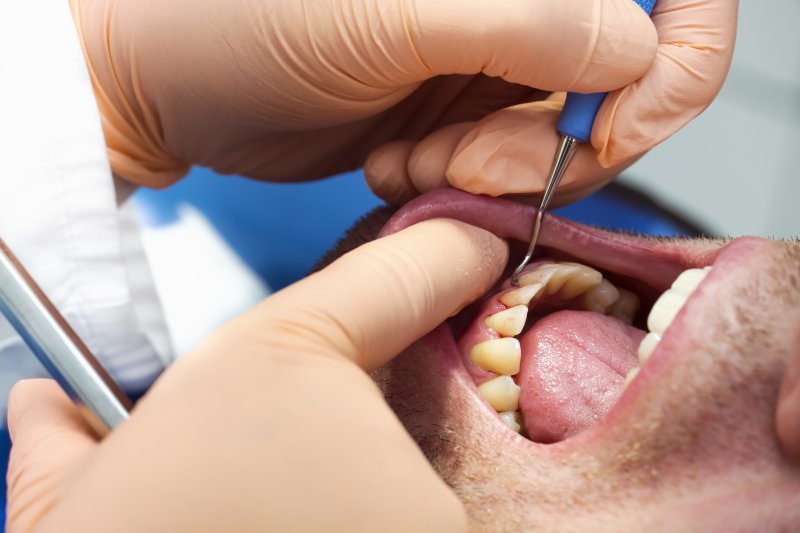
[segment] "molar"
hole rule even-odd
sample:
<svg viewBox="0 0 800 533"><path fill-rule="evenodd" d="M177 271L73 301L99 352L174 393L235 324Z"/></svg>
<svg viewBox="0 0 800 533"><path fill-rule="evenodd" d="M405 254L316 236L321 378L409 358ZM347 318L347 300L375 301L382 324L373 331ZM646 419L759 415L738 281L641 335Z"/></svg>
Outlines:
<svg viewBox="0 0 800 533"><path fill-rule="evenodd" d="M607 309L607 314L629 325L631 325L642 304L637 294L623 288L619 288L619 298Z"/></svg>
<svg viewBox="0 0 800 533"><path fill-rule="evenodd" d="M604 314L613 304L619 300L620 296L620 291L612 284L607 280L601 278L599 284L586 291L583 297L583 306L586 310Z"/></svg>

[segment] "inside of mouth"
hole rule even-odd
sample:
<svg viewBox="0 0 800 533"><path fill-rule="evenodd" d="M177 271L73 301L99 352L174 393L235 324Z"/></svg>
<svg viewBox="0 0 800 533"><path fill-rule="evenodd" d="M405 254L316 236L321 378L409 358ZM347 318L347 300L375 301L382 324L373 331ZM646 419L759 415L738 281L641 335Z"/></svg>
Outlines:
<svg viewBox="0 0 800 533"><path fill-rule="evenodd" d="M519 287L511 286L510 273L515 263L510 260L508 276L479 303L461 316L462 324L458 329L458 345L462 358L480 393L505 424L530 440L541 443L556 443L573 436L593 425L612 408L640 366L638 347L647 334L647 315L660 292L635 280L604 271L566 257L554 250L542 250L520 276Z"/></svg>

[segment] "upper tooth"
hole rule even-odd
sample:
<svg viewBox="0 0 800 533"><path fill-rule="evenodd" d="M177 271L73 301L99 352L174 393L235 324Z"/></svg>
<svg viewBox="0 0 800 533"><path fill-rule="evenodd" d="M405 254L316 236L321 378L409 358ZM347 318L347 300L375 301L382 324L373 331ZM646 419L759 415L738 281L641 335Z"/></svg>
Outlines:
<svg viewBox="0 0 800 533"><path fill-rule="evenodd" d="M518 402L520 394L520 388L513 380L510 376L499 376L483 383L478 388L480 393L497 412L510 411L518 410Z"/></svg>
<svg viewBox="0 0 800 533"><path fill-rule="evenodd" d="M598 271L588 266L575 263L561 263L574 269L563 275L565 279L560 291L561 296L564 300L573 298L600 284L603 280L602 274ZM556 281L557 275L553 277L552 283Z"/></svg>
<svg viewBox="0 0 800 533"><path fill-rule="evenodd" d="M497 332L501 335L507 337L512 337L517 335L523 330L527 316L528 310L527 305L518 305L489 316L485 320L486 325Z"/></svg>
<svg viewBox="0 0 800 533"><path fill-rule="evenodd" d="M663 334L672 322L680 310L694 290L701 282L709 269L690 269L682 273L674 282L671 288L664 292L655 303L648 317L648 329L652 332L659 334Z"/></svg>
<svg viewBox="0 0 800 533"><path fill-rule="evenodd" d="M608 314L627 324L631 325L641 305L639 297L634 293L626 289L619 289L619 299L614 303L610 307L607 311Z"/></svg>
<svg viewBox="0 0 800 533"><path fill-rule="evenodd" d="M474 345L470 352L470 359L478 366L489 371L509 376L519 373L521 354L521 349L519 340L512 337L504 337L506 338L493 339L481 342Z"/></svg>
<svg viewBox="0 0 800 533"><path fill-rule="evenodd" d="M642 340L638 348L638 352L640 364L644 364L655 349L662 337L657 333L649 332Z"/></svg>
<svg viewBox="0 0 800 533"><path fill-rule="evenodd" d="M499 299L502 303L509 307L513 307L519 305L523 305L527 306L532 299L536 296L543 287L543 283L534 283L527 285L524 284L522 278L519 282L523 285L519 288L505 293Z"/></svg>
<svg viewBox="0 0 800 533"><path fill-rule="evenodd" d="M648 317L648 329L654 333L663 334L672 322L684 304L687 300L687 296L668 288L659 298L654 305Z"/></svg>
<svg viewBox="0 0 800 533"><path fill-rule="evenodd" d="M605 313L610 306L620 298L620 291L612 284L608 280L602 279L598 285L588 290L583 297L583 305L585 310L601 313Z"/></svg>
<svg viewBox="0 0 800 533"><path fill-rule="evenodd" d="M672 289L680 293L688 296L695 290L707 275L708 271L704 269L688 269L679 275L672 285Z"/></svg>

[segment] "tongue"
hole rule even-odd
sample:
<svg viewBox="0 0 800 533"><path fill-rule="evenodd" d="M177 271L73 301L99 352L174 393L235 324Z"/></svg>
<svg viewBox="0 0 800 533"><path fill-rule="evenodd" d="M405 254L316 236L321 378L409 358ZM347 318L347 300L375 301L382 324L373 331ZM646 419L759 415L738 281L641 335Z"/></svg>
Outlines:
<svg viewBox="0 0 800 533"><path fill-rule="evenodd" d="M638 364L637 347L645 333L614 318L592 312L564 310L540 318L521 339L522 361L517 381L522 389L519 404L528 438L536 442L547 443L557 442L576 434L593 425L612 407L622 392L626 373Z"/></svg>

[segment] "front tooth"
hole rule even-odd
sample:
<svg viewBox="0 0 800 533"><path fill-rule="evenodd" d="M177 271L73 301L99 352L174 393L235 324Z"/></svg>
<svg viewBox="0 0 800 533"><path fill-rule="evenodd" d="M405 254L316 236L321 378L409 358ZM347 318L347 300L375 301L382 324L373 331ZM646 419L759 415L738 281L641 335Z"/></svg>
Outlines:
<svg viewBox="0 0 800 533"><path fill-rule="evenodd" d="M564 265L574 268L569 275L565 275L565 279L560 291L561 298L565 300L571 299L599 285L603 280L602 274L598 271L588 266L576 263L561 263Z"/></svg>
<svg viewBox="0 0 800 533"><path fill-rule="evenodd" d="M527 305L517 305L489 316L485 320L485 324L489 327L505 337L513 337L519 334L523 330L527 316L528 310Z"/></svg>
<svg viewBox="0 0 800 533"><path fill-rule="evenodd" d="M585 310L600 313L605 313L613 304L619 300L620 296L620 291L612 284L607 280L601 279L600 283L586 292L583 297L583 306Z"/></svg>
<svg viewBox="0 0 800 533"><path fill-rule="evenodd" d="M519 411L506 411L498 413L500 418L511 428L519 434L521 430L521 415Z"/></svg>
<svg viewBox="0 0 800 533"><path fill-rule="evenodd" d="M503 294L499 299L502 303L509 307L521 305L527 306L532 299L538 295L544 284L540 283L524 284L522 279L520 279L521 287L512 291Z"/></svg>
<svg viewBox="0 0 800 533"><path fill-rule="evenodd" d="M672 285L672 289L679 293L688 296L694 291L708 274L708 270L696 268L697 269L689 269L681 273Z"/></svg>
<svg viewBox="0 0 800 533"><path fill-rule="evenodd" d="M687 296L671 289L669 289L661 295L652 308L647 320L648 328L651 332L662 334L664 333L687 300Z"/></svg>
<svg viewBox="0 0 800 533"><path fill-rule="evenodd" d="M483 383L478 388L480 393L497 412L510 411L514 411L518 409L518 403L521 389L513 380L510 376L499 376Z"/></svg>
<svg viewBox="0 0 800 533"><path fill-rule="evenodd" d="M640 368L641 367L634 367L630 369L626 375L624 383L624 388L625 388L635 379L639 372Z"/></svg>
<svg viewBox="0 0 800 533"><path fill-rule="evenodd" d="M511 337L503 337L505 338L492 339L475 344L470 351L470 358L474 364L486 370L508 376L516 374L519 372L521 358L521 347L518 339Z"/></svg>
<svg viewBox="0 0 800 533"><path fill-rule="evenodd" d="M619 299L611 305L607 312L611 316L629 325L632 324L635 317L639 310L641 303L638 295L626 289L619 289Z"/></svg>
<svg viewBox="0 0 800 533"><path fill-rule="evenodd" d="M644 364L653 352L661 339L660 334L649 332L642 340L638 348L638 352L640 364Z"/></svg>

